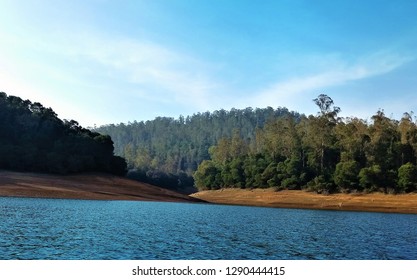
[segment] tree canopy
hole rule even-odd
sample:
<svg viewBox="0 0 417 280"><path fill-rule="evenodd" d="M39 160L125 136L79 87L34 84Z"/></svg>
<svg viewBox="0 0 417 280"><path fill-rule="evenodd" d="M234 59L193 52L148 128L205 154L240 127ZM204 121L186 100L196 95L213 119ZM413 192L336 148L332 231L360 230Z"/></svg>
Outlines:
<svg viewBox="0 0 417 280"><path fill-rule="evenodd" d="M110 136L100 134L81 127L75 120L61 120L51 108L46 108L37 102L33 103L15 96L7 96L5 92L0 92L0 168L5 169L21 171L41 172L63 174L92 171L106 172L121 175L126 174L126 163L124 159L113 154L113 142Z"/></svg>
<svg viewBox="0 0 417 280"><path fill-rule="evenodd" d="M115 153L127 160L129 171L128 176L143 181L164 187L173 188L179 190L183 190L194 186L193 175L199 165L205 160L210 159L210 147L217 145L229 145L228 141L221 144L220 140L232 137L231 144L232 149L228 155L218 155L224 157L232 157L238 154L245 154L248 147L242 147L243 143L256 139L257 130L270 121L285 116L289 116L297 122L301 119L300 114L289 111L285 108L276 108L269 107L262 109L256 108L236 109L199 113L185 117L181 116L177 119L165 117L158 117L153 120L114 125L114 124L103 126L96 129L97 132L110 135L115 143Z"/></svg>
<svg viewBox="0 0 417 280"><path fill-rule="evenodd" d="M417 170L416 166L417 156L417 128L411 113L405 113L403 118L399 121L386 117L383 110L379 110L369 122L355 117L342 119L338 115L341 108L334 106L332 98L322 94L312 101L319 107L318 115L302 116L298 121L289 116L272 120L262 128L257 128L256 138L244 138L236 139L237 135L220 139L216 145L210 148L211 158L200 165L194 175L198 189L213 189L229 187L252 188L274 187L278 189L306 189L322 193L337 192L378 191L396 193L417 191ZM232 143L240 143L244 152L236 153Z"/></svg>

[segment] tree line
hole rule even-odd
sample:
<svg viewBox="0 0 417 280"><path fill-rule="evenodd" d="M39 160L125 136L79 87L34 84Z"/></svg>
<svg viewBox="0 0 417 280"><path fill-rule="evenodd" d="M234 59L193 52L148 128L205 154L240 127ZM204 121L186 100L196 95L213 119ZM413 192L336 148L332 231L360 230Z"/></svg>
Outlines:
<svg viewBox="0 0 417 280"><path fill-rule="evenodd" d="M15 96L8 96L5 92L0 92L0 169L35 172L41 172L63 174L83 172L105 172L120 175L125 175L127 166L125 160L113 154L113 142L110 136L97 133L81 127L75 120L61 120L51 108L46 108L40 103L22 99Z"/></svg>
<svg viewBox="0 0 417 280"><path fill-rule="evenodd" d="M302 116L285 108L274 109L269 107L262 109L256 108L236 109L199 113L185 117L181 116L177 119L165 117L158 117L153 120L146 121L106 125L95 129L95 131L111 136L115 143L115 153L125 158L127 162L129 170L128 176L133 178L160 186L179 190L190 189L194 184L193 175L200 163L210 158L209 151L210 147L217 144L220 139L232 136L235 129L239 127L239 136L250 141L254 140L256 129L262 127L271 120L285 116L289 116L298 122Z"/></svg>
<svg viewBox="0 0 417 280"><path fill-rule="evenodd" d="M316 116L305 116L301 115L299 119L289 116L278 118L266 123L264 127L257 127L254 138L245 138L236 130L232 136L222 138L209 149L210 159L202 161L194 175L195 183L199 190L216 189L229 187L246 188L259 188L274 187L278 189L305 189L321 193L340 192L368 192L379 191L387 193L395 193L412 192L417 190L417 127L412 113L405 113L400 121L386 117L383 110L376 111L369 122L355 117L343 119L339 117L340 110L329 96L322 94L313 100L320 110Z"/></svg>

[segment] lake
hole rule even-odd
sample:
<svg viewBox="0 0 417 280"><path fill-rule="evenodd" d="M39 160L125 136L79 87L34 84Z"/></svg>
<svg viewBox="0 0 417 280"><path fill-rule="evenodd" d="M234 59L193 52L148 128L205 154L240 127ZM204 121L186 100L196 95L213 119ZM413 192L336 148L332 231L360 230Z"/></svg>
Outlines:
<svg viewBox="0 0 417 280"><path fill-rule="evenodd" d="M121 201L101 201L23 198L0 198L0 259L90 259L167 259L171 260L182 259L290 259L417 259L417 215L329 211L285 209L199 204Z"/></svg>

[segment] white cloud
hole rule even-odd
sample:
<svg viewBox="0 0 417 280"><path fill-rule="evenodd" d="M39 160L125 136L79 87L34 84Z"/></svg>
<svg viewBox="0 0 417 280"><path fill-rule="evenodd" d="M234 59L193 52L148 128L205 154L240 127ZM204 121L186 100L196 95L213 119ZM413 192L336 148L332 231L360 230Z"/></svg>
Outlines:
<svg viewBox="0 0 417 280"><path fill-rule="evenodd" d="M201 61L177 51L172 50L152 42L148 42L126 38L108 38L93 32L84 33L50 34L37 37L32 36L20 37L7 33L0 40L3 44L4 53L0 53L0 59L9 73L14 72L15 78L7 74L7 88L5 74L0 72L0 80L3 90L7 90L9 94L26 96L32 100L42 101L46 99L41 96L50 96L50 102L59 112L67 112L72 103L73 107L83 99L85 103L91 103L93 99L99 99L103 106L111 102L116 111L131 106L125 104L139 99L143 101L137 106L145 106L144 103L152 103L154 107L158 104L165 104L165 106L191 108L193 112L204 111L213 107L213 98L211 94L222 86L211 78L212 65ZM92 111L96 110L99 115L100 110L94 107L88 111L91 120ZM92 125L89 120L83 122ZM79 119L76 115L71 118ZM17 46L12 49L11 45Z"/></svg>
<svg viewBox="0 0 417 280"><path fill-rule="evenodd" d="M114 79L116 83L123 84L129 84L136 88L136 92L141 92L141 97L153 101L165 103L177 102L183 105L190 104L200 109L205 108L210 104L210 93L220 85L216 83L210 78L210 65L201 62L179 52L176 52L154 43L136 41L127 39L111 40L94 37L88 36L89 38L83 41L82 45L77 47L68 49L67 53L75 59L88 60L96 64L97 69L107 76L107 78Z"/></svg>
<svg viewBox="0 0 417 280"><path fill-rule="evenodd" d="M342 85L350 82L364 79L388 73L413 60L413 57L406 56L402 56L385 52L378 52L369 56L358 59L353 63L349 63L339 60L331 59L331 63L319 72L299 77L293 77L284 81L280 81L257 93L242 102L249 104L253 104L258 107L273 106L284 106L290 109L298 110L301 106L303 100L308 100L305 95L314 97L331 87ZM327 63L323 63L322 67Z"/></svg>
<svg viewBox="0 0 417 280"><path fill-rule="evenodd" d="M4 30L0 34L0 60L5 70L0 71L0 82L8 94L21 95L34 101L51 100L45 105L52 106L58 112L65 112L65 117L74 112L68 102L72 102L72 108L80 108L79 103L91 103L83 106L84 111L76 114L86 115L84 123L91 124L92 118L98 123L109 116L102 116L104 110L99 108L114 105L111 112L125 110L129 107L125 104L139 99L143 102L137 106L147 107L155 106L154 110L164 111L160 108L175 108L188 109L191 113L222 108L229 109L233 107L241 108L248 107L285 106L292 110L309 113L304 104L314 107L310 101L320 93L326 92L329 88L388 73L414 59L413 57L399 55L385 51L354 59L343 58L341 54L319 55L298 58L294 55L287 59L281 54L289 69L284 66L276 67L278 73L287 73L286 78L281 78L252 94L246 89L227 81L227 77L221 77L223 72L207 61L199 60L184 53L153 42L125 37L109 37L92 31L29 35L20 37ZM263 75L266 73L254 73L242 68L242 76L250 80L250 75ZM132 113L124 121L135 119L136 115ZM129 115L120 113L118 117ZM79 119L77 115L70 118ZM29 52L34 56L28 57ZM94 103L99 99L100 104ZM52 96L59 94L63 96Z"/></svg>

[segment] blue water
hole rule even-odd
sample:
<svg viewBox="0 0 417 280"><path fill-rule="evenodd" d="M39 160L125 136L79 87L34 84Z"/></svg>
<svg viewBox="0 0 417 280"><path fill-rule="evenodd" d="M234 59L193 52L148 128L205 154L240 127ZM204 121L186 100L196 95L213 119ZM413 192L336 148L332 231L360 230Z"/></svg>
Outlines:
<svg viewBox="0 0 417 280"><path fill-rule="evenodd" d="M417 215L281 209L199 204L115 201L93 201L17 198L0 198L0 259L417 259Z"/></svg>

